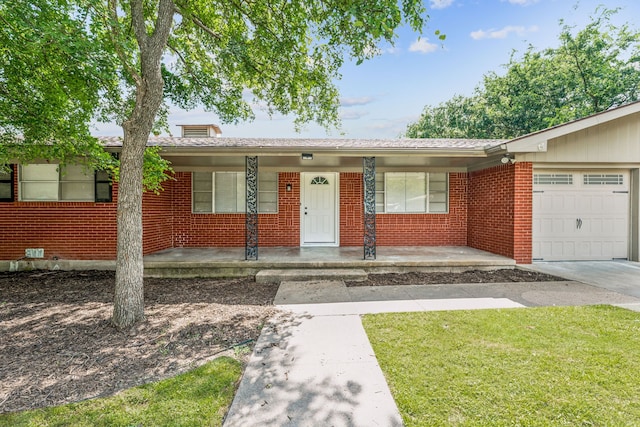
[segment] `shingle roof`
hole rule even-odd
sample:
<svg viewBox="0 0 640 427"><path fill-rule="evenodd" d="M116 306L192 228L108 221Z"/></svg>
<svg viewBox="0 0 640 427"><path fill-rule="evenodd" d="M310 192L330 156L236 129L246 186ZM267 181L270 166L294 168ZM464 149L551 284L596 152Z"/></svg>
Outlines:
<svg viewBox="0 0 640 427"><path fill-rule="evenodd" d="M196 138L164 137L149 137L148 145L165 147L188 148L206 147L211 148L250 148L289 149L293 148L310 149L354 149L358 150L371 149L412 149L481 150L500 145L508 140L486 139L339 139L271 138L230 138L226 137L210 138ZM108 147L120 147L122 143L122 137L98 137Z"/></svg>

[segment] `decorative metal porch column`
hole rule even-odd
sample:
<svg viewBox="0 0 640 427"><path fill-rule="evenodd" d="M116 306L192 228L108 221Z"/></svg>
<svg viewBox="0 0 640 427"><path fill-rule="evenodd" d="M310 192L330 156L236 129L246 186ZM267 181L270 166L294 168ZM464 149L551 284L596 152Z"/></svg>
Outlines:
<svg viewBox="0 0 640 427"><path fill-rule="evenodd" d="M375 157L363 157L363 174L364 196L364 260L376 259L376 228L375 201Z"/></svg>
<svg viewBox="0 0 640 427"><path fill-rule="evenodd" d="M246 156L246 164L245 168L246 176L246 235L245 260L258 260L258 205L257 201L258 197L258 156Z"/></svg>

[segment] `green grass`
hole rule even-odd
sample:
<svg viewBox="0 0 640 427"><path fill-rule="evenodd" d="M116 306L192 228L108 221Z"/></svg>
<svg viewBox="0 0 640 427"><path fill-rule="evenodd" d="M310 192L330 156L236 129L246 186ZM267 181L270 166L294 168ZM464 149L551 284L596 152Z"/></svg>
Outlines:
<svg viewBox="0 0 640 427"><path fill-rule="evenodd" d="M226 357L221 357L198 368L178 376L165 380L126 390L112 397L89 400L78 403L11 414L0 415L0 426L163 426L220 426L225 412L233 399L236 384L239 380L242 372L242 367L239 361Z"/></svg>
<svg viewBox="0 0 640 427"><path fill-rule="evenodd" d="M406 426L607 426L640 425L640 313L608 306L544 308L366 315L363 322Z"/></svg>

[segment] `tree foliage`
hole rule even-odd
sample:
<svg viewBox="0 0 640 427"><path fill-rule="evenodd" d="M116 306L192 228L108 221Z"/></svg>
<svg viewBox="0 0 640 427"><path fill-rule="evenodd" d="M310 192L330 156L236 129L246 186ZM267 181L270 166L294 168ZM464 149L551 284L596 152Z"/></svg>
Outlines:
<svg viewBox="0 0 640 427"><path fill-rule="evenodd" d="M616 10L603 9L598 11L587 26L579 31L561 21L561 29L558 47L539 51L530 46L521 58L512 55L503 75L493 72L485 75L482 82L470 97L458 96L436 106L426 106L419 120L408 125L406 133L407 137L494 138L513 138L602 111L640 99L640 33L631 30L627 24L617 28L609 22Z"/></svg>
<svg viewBox="0 0 640 427"><path fill-rule="evenodd" d="M59 156L96 153L96 141L89 136L89 119L115 120L122 125L124 137L120 154L116 283L113 323L123 329L143 319L142 203L143 163L149 134L165 125L169 103L188 109L199 105L216 114L224 124L253 118L252 106L258 103L272 113L294 114L298 125L313 120L326 127L338 124L338 93L334 82L346 56L360 62L376 54L379 41L394 42L396 28L405 24L420 32L426 20L423 2L418 0L128 0L5 0L0 6L0 130L10 136L23 135L22 145L37 144L41 154L55 146ZM24 150L5 149L0 154L0 164L12 155L21 160Z"/></svg>

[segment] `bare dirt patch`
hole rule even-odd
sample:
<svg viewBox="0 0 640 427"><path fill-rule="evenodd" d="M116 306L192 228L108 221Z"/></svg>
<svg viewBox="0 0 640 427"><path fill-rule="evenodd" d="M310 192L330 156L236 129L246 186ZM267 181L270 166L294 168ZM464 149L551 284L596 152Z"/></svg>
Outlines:
<svg viewBox="0 0 640 427"><path fill-rule="evenodd" d="M176 375L214 358L221 352L238 343L250 344L257 338L264 323L278 311L272 305L278 284L257 284L252 278L232 279L145 279L145 307L146 321L128 331L118 331L110 325L115 278L113 272L90 271L54 272L35 271L15 273L0 273L0 412L10 412L61 404L114 393L125 388Z"/></svg>
<svg viewBox="0 0 640 427"><path fill-rule="evenodd" d="M564 281L565 279L551 275L514 268L515 269L503 269L487 271L479 270L472 270L460 273L432 272L428 273L420 272L377 274L369 274L368 279L364 281L351 281L345 282L348 287L367 286L421 285L440 284L492 283L531 282Z"/></svg>

